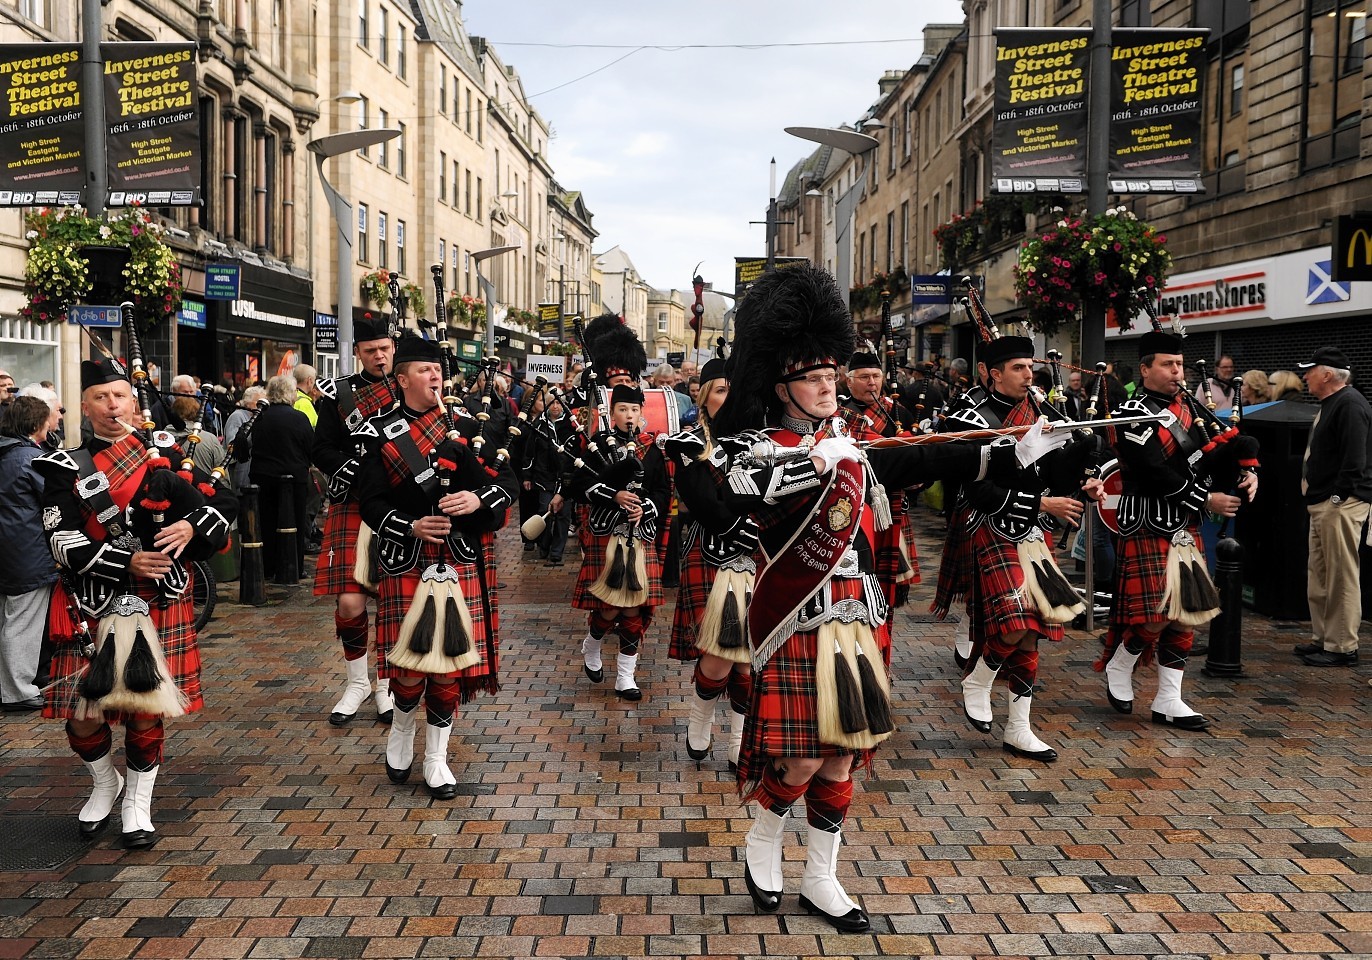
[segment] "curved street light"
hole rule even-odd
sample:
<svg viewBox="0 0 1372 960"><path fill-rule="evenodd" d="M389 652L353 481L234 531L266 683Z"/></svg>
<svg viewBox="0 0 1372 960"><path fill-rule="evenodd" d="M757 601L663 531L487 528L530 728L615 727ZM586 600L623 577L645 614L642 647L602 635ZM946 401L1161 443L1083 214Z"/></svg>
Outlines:
<svg viewBox="0 0 1372 960"><path fill-rule="evenodd" d="M522 246L513 244L484 249L471 254L471 258L476 264L477 282L486 306L485 350L488 357L495 355L495 331L492 304L496 297L495 285L481 274L481 263L485 260L506 253L520 250Z"/></svg>

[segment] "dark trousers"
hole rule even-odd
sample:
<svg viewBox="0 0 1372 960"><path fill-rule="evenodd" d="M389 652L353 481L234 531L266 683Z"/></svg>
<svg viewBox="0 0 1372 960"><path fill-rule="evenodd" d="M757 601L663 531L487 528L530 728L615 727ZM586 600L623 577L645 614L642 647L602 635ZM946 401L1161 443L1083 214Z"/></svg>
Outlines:
<svg viewBox="0 0 1372 960"><path fill-rule="evenodd" d="M562 559L570 527L571 505L565 498L561 510L549 517L545 531L537 542L540 553L557 560ZM536 490L538 497L538 514L547 513L553 495L551 491Z"/></svg>
<svg viewBox="0 0 1372 960"><path fill-rule="evenodd" d="M284 483L279 479L257 476L252 479L259 487L259 510L262 524L263 560L264 575L267 580L275 579L278 570L281 546L278 528L282 525L281 506L283 497L287 497L293 508L293 523L287 525L295 527L297 573L297 579L303 578L305 551L308 530L307 519L308 481L303 477Z"/></svg>

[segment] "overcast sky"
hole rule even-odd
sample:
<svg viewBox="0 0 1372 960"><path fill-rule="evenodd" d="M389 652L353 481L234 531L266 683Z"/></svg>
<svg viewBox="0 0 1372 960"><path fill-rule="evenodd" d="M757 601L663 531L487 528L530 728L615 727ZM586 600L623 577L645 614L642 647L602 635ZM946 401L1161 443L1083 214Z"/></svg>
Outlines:
<svg viewBox="0 0 1372 960"><path fill-rule="evenodd" d="M691 0L578 0L465 0L463 14L469 33L495 42L503 59L518 71L531 102L556 133L549 155L562 187L583 192L597 229L596 253L620 244L651 286L689 290L693 267L702 259L701 275L719 289L732 290L733 257L765 255L763 226L748 223L763 218L769 197L769 160L777 159L778 179L813 146L782 132L785 126L835 126L856 121L877 97L877 81L886 69L908 69L921 55L924 24L962 22L961 3L956 0L829 0ZM909 42L746 49L642 49L607 67L637 46L811 43L905 39ZM574 43L628 45L621 49L523 45Z"/></svg>

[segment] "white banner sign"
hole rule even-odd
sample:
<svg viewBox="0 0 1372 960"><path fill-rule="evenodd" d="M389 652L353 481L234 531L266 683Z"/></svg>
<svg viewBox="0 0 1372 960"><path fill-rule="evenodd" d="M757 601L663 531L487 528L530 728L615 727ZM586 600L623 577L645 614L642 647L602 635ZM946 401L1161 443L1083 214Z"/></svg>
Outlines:
<svg viewBox="0 0 1372 960"><path fill-rule="evenodd" d="M540 375L544 377L551 383L560 384L564 378L566 367L566 358L559 356L551 356L540 354L527 354L525 363L526 379L533 381Z"/></svg>

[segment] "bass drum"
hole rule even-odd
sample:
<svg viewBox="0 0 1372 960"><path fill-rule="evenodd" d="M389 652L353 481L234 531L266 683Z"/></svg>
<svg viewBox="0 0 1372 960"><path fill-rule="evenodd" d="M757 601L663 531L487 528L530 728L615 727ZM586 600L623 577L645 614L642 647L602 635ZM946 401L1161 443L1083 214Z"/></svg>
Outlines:
<svg viewBox="0 0 1372 960"><path fill-rule="evenodd" d="M675 391L662 388L651 388L642 390L644 395L642 431L662 435L671 435L681 431L680 410ZM609 390L600 387L602 410L609 411ZM608 430L609 424L602 416L599 420L599 430Z"/></svg>
<svg viewBox="0 0 1372 960"><path fill-rule="evenodd" d="M1117 460L1113 459L1102 465L1100 478L1104 486L1104 499L1094 504L1100 519L1107 529L1116 534L1120 533L1117 514L1119 501L1123 491L1123 481Z"/></svg>

